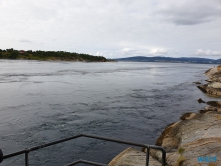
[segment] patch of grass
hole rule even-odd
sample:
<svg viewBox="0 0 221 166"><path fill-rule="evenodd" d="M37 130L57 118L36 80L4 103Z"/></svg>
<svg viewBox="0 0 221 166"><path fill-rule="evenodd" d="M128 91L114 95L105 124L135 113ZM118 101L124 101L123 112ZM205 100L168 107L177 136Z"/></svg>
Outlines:
<svg viewBox="0 0 221 166"><path fill-rule="evenodd" d="M184 153L185 149L181 147L178 149L178 153L182 155Z"/></svg>
<svg viewBox="0 0 221 166"><path fill-rule="evenodd" d="M181 155L179 159L177 161L177 166L181 166L182 163L186 160L184 156Z"/></svg>
<svg viewBox="0 0 221 166"><path fill-rule="evenodd" d="M221 116L220 115L216 115L216 118L220 120L221 120Z"/></svg>

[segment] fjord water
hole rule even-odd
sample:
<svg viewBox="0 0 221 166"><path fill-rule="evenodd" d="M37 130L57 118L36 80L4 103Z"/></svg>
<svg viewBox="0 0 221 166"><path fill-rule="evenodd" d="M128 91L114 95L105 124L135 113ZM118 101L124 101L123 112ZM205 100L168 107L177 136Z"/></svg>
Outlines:
<svg viewBox="0 0 221 166"><path fill-rule="evenodd" d="M181 114L187 112L196 112L205 106L196 102L199 97L207 101L210 99L197 89L193 82L198 81L203 82L207 79L204 75L205 71L214 65L167 63L151 63L145 62L137 63L133 62L101 63L57 62L31 61L15 60L0 60L0 143L0 147L6 155L7 154L52 141L82 133L93 134L113 138L148 144L154 144L157 138L165 127L167 125L178 120ZM54 165L52 166L64 165L79 159L86 159L99 162L107 163L117 154L128 146L85 138L81 138L30 153L30 165ZM4 161L1 165L24 165L24 154Z"/></svg>

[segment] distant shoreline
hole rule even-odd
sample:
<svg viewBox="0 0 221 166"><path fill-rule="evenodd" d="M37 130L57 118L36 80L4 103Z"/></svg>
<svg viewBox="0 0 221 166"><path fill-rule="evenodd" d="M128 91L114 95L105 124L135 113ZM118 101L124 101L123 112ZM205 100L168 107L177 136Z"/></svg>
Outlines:
<svg viewBox="0 0 221 166"><path fill-rule="evenodd" d="M166 63L180 64L207 64L218 65L220 64L214 63L200 63L186 62L173 62L167 61L169 62L154 61L115 61L118 62L130 62L134 63L132 62L136 63L134 62L140 63L144 63L148 62L153 63L165 63L168 64Z"/></svg>
<svg viewBox="0 0 221 166"><path fill-rule="evenodd" d="M117 61L134 62L153 62L172 63L183 63L200 64L221 64L221 58L216 60L204 58L190 57L172 58L174 57L149 57L138 56L134 57L130 57L126 58L113 59Z"/></svg>
<svg viewBox="0 0 221 166"><path fill-rule="evenodd" d="M14 50L12 47L11 49L8 49L4 50L0 49L0 59L21 60L30 60L49 61L67 61L86 62L111 62L114 60L109 60L102 56L94 56L86 54L80 53L73 53L62 51L39 51L41 50L36 51L28 50L29 51L19 50Z"/></svg>

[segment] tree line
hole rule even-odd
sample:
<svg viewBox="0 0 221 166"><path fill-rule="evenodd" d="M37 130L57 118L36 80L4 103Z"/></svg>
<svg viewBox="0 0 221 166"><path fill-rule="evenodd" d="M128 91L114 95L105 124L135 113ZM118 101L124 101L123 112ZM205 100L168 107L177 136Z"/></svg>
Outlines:
<svg viewBox="0 0 221 166"><path fill-rule="evenodd" d="M8 49L6 49L4 50L0 49L0 59L17 59L36 60L54 60L73 61L77 61L96 62L104 62L108 61L105 57L101 56L93 56L88 54L80 53L74 53L62 51L43 51L39 50L35 51L29 50L26 51L22 50L16 50L12 48Z"/></svg>

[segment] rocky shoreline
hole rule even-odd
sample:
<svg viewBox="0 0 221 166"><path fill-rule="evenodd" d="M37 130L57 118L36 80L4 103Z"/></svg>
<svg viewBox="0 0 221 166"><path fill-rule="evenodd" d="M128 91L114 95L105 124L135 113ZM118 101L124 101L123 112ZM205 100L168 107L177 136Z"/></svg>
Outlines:
<svg viewBox="0 0 221 166"><path fill-rule="evenodd" d="M215 66L215 67L210 69L205 72L205 73L209 78L209 79L205 81L209 82L208 84L197 86L201 91L211 96L217 97L221 97L221 65L219 66Z"/></svg>
<svg viewBox="0 0 221 166"><path fill-rule="evenodd" d="M184 114L180 117L180 121L171 124L167 126L163 132L156 141L156 145L163 147L167 151L166 159L167 165L172 166L195 166L202 165L217 166L221 166L221 101L209 101L205 102L200 98L197 102L208 104L205 108L199 111L198 113L190 112ZM216 67L212 68L204 73L209 77L208 84L202 85L197 86L202 92L214 97L219 98L221 97L221 65ZM150 150L151 157L160 162L162 155L160 151ZM128 163L125 165L133 165L133 163L129 164ZM120 165L124 165L122 160ZM135 165L144 165L140 163ZM200 84L198 81L196 84ZM147 150L143 150L144 152Z"/></svg>

